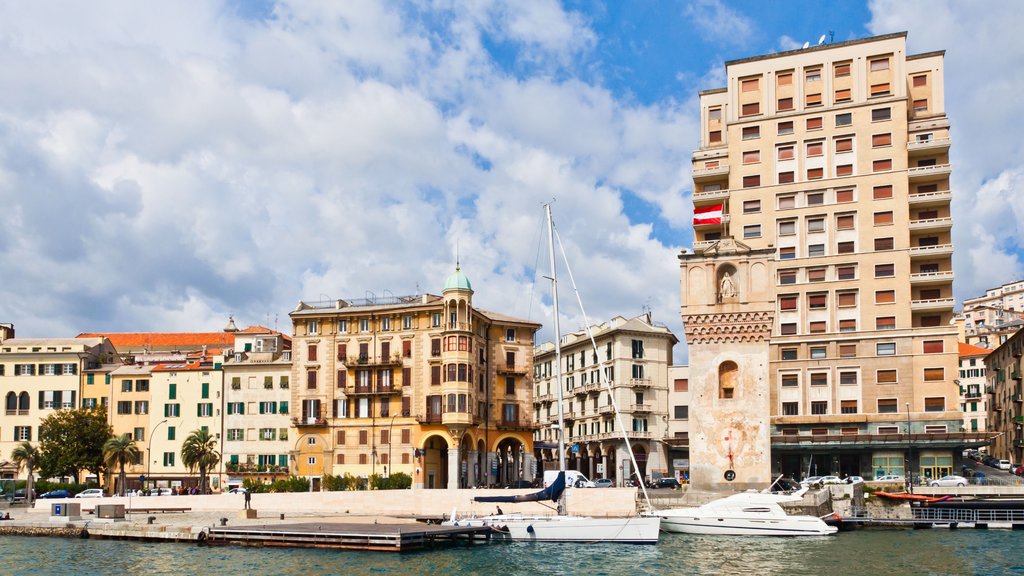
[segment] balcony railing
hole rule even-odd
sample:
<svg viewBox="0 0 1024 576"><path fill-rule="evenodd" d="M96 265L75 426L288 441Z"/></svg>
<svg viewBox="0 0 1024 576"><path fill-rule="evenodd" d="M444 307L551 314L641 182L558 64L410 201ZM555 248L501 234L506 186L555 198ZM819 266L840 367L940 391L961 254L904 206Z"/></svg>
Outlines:
<svg viewBox="0 0 1024 576"><path fill-rule="evenodd" d="M1016 394L1012 394L1010 400L1013 402L1017 403L1024 402L1024 396L1020 393L1014 393Z"/></svg>
<svg viewBox="0 0 1024 576"><path fill-rule="evenodd" d="M728 176L730 171L728 163L721 162L717 165L708 167L693 168L692 173L693 178L695 181L713 178Z"/></svg>
<svg viewBox="0 0 1024 576"><path fill-rule="evenodd" d="M378 384L373 386L359 386L361 385L350 386L350 389L356 394L392 394L401 392L401 388L393 384L385 385Z"/></svg>
<svg viewBox="0 0 1024 576"><path fill-rule="evenodd" d="M909 224L909 229L912 231L935 230L943 230L951 228L953 223L951 217L943 217L941 218L936 218L911 220Z"/></svg>
<svg viewBox="0 0 1024 576"><path fill-rule="evenodd" d="M945 284L954 280L954 273L951 271L942 271L938 272L912 273L910 277L911 284L923 285L932 284Z"/></svg>
<svg viewBox="0 0 1024 576"><path fill-rule="evenodd" d="M365 355L349 356L345 363L347 367L360 366L386 366L401 365L402 361L402 354L393 354L388 356L371 356Z"/></svg>
<svg viewBox="0 0 1024 576"><path fill-rule="evenodd" d="M907 172L908 176L911 180L924 179L931 179L948 175L951 171L951 164L937 164L930 166L920 166L908 168Z"/></svg>
<svg viewBox="0 0 1024 576"><path fill-rule="evenodd" d="M500 429L533 429L536 425L530 420L522 418L518 419L502 419L496 422L496 427Z"/></svg>
<svg viewBox="0 0 1024 576"><path fill-rule="evenodd" d="M614 407L611 405L601 405L598 410L599 414L610 414L614 413Z"/></svg>
<svg viewBox="0 0 1024 576"><path fill-rule="evenodd" d="M980 391L968 391L964 393L964 398L969 400L972 399L977 399L981 398L982 395Z"/></svg>
<svg viewBox="0 0 1024 576"><path fill-rule="evenodd" d="M651 387L652 383L650 378L633 378L629 380L629 386L636 388L646 388Z"/></svg>
<svg viewBox="0 0 1024 576"><path fill-rule="evenodd" d="M308 417L304 418L298 417L292 417L292 425L296 427L319 426L326 426L326 419L319 417Z"/></svg>
<svg viewBox="0 0 1024 576"><path fill-rule="evenodd" d="M13 409L6 409L6 415L8 416L25 415L29 415L29 410L27 409L21 410Z"/></svg>
<svg viewBox="0 0 1024 576"><path fill-rule="evenodd" d="M631 404L631 412L652 412L652 405L648 404Z"/></svg>
<svg viewBox="0 0 1024 576"><path fill-rule="evenodd" d="M938 244L940 245L926 246L919 246L911 247L909 251L911 258L924 257L930 257L940 255L953 254L953 244Z"/></svg>
<svg viewBox="0 0 1024 576"><path fill-rule="evenodd" d="M693 203L696 205L700 205L708 202L717 201L723 201L728 199L730 195L730 190L726 189L722 190L715 190L699 192L695 192L693 195Z"/></svg>
<svg viewBox="0 0 1024 576"><path fill-rule="evenodd" d="M426 413L428 414L419 415L418 414L416 418L418 423L423 424L440 424L442 421L442 413Z"/></svg>
<svg viewBox="0 0 1024 576"><path fill-rule="evenodd" d="M949 138L931 138L926 140L909 140L907 144L907 149L908 153L920 153L924 152L935 153L940 153L945 150L949 149L951 143Z"/></svg>
<svg viewBox="0 0 1024 576"><path fill-rule="evenodd" d="M501 363L503 364L497 364L496 369L499 374L510 374L523 375L527 374L529 370L528 366L524 364L522 365Z"/></svg>
<svg viewBox="0 0 1024 576"><path fill-rule="evenodd" d="M923 206L932 205L939 205L947 203L951 200L952 194L950 190L940 190L940 191L910 194L907 202L911 205Z"/></svg>
<svg viewBox="0 0 1024 576"><path fill-rule="evenodd" d="M940 298L938 299L916 300L911 300L911 308L913 311L928 310L939 310L950 309L954 306L955 302L954 298Z"/></svg>

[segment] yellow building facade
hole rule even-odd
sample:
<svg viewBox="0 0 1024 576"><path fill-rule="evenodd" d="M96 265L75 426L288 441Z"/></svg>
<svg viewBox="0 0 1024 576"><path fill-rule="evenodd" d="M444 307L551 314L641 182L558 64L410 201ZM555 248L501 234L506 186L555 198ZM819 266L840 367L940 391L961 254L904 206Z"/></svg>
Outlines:
<svg viewBox="0 0 1024 576"><path fill-rule="evenodd" d="M315 490L324 474L366 476L404 472L413 478L413 488L453 488L498 484L533 476L533 339L539 324L473 307L473 288L459 268L447 280L441 296L427 294L376 300L340 300L324 305L301 302L293 312L292 422L295 429L292 457L295 473L310 478Z"/></svg>

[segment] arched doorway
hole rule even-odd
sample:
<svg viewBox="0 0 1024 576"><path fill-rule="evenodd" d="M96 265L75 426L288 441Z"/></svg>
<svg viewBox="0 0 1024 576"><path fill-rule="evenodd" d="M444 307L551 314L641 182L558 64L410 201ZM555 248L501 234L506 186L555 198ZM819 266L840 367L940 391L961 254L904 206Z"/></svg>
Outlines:
<svg viewBox="0 0 1024 576"><path fill-rule="evenodd" d="M488 484L488 474L486 445L482 439L477 442L476 458L474 465L474 487L486 487Z"/></svg>
<svg viewBox="0 0 1024 576"><path fill-rule="evenodd" d="M515 438L506 438L498 443L495 453L497 464L497 482L498 486L505 486L514 481L523 478L522 471L524 460L523 456L525 447L521 441Z"/></svg>
<svg viewBox="0 0 1024 576"><path fill-rule="evenodd" d="M473 444L472 439L469 434L464 435L460 444L459 457L459 488L467 488L471 486L471 469L473 464L470 460L470 454L473 448Z"/></svg>
<svg viewBox="0 0 1024 576"><path fill-rule="evenodd" d="M423 487L427 489L446 489L448 484L448 451L449 445L447 439L440 435L434 434L426 438L423 443L422 468Z"/></svg>
<svg viewBox="0 0 1024 576"><path fill-rule="evenodd" d="M616 486L621 486L622 482L620 479L620 471L617 463L615 445L609 445L604 450L604 455L606 460L605 477L612 479Z"/></svg>

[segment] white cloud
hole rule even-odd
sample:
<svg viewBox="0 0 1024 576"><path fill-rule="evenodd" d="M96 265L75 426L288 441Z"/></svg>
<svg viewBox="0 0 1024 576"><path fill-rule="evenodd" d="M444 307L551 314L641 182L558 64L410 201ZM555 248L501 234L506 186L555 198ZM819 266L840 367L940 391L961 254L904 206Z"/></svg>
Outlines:
<svg viewBox="0 0 1024 576"><path fill-rule="evenodd" d="M1020 206L1024 205L1024 188L1021 175L1024 170L1024 144L1012 127L1024 114L1024 101L1018 97L1024 90L1024 76L1019 62L1024 61L1024 44L1019 39L1019 31L1024 25L1024 4L1019 2L971 3L944 1L873 0L870 5L873 18L867 28L877 34L908 30L908 52L915 53L936 50L946 50L944 72L946 113L950 119L952 140L951 160L954 168L952 179L956 275L955 291L959 300L980 295L986 289L1024 275L1020 262L1024 251L1024 240L1019 227Z"/></svg>
<svg viewBox="0 0 1024 576"><path fill-rule="evenodd" d="M696 27L697 33L707 40L715 41L730 45L744 45L748 43L754 28L753 21L727 6L720 0L696 0L685 7L684 13Z"/></svg>
<svg viewBox="0 0 1024 576"><path fill-rule="evenodd" d="M681 228L688 222L689 156L697 129L691 102L666 101L647 106L621 101L603 87L576 80L567 72L597 41L584 18L551 2L494 4L467 1L418 6L431 13L422 19L377 2L278 2L267 20L243 20L218 4L178 4L161 19L112 1L74 12L80 25L50 21L57 5L29 9L0 8L0 145L0 321L15 321L21 335L55 336L95 330L219 330L230 312L244 324L279 315L283 327L296 300L437 291L453 265L456 242L482 307L545 321L546 285L534 284L542 203L557 197L554 211L592 320L639 313L650 302L656 316L679 332L676 247L654 240L648 222L631 223L624 213L623 190L653 203L670 223ZM484 46L484 36L514 45L516 57L533 70L517 78L505 72Z"/></svg>

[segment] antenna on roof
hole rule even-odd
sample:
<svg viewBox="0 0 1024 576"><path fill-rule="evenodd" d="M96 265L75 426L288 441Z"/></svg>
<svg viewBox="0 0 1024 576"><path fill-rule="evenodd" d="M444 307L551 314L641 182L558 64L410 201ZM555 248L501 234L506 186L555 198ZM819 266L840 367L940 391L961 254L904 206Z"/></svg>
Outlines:
<svg viewBox="0 0 1024 576"><path fill-rule="evenodd" d="M819 39L817 43L817 45L821 45L825 42L826 36L824 33Z"/></svg>
<svg viewBox="0 0 1024 576"><path fill-rule="evenodd" d="M833 43L834 39L834 32L835 31L831 30L828 32L829 38L829 44Z"/></svg>
<svg viewBox="0 0 1024 576"><path fill-rule="evenodd" d="M810 46L810 42L808 41L807 41L802 45L802 49L806 49Z"/></svg>

